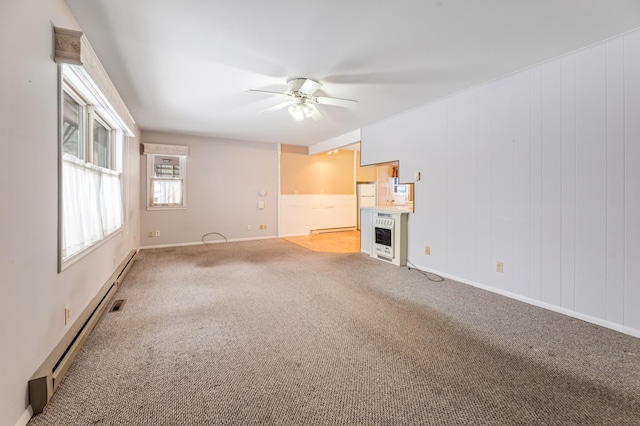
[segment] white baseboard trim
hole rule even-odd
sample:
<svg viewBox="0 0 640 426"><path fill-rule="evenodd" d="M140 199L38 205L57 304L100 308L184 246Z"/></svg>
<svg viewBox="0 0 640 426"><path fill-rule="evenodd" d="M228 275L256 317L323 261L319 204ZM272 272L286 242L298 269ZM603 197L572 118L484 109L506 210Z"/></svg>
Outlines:
<svg viewBox="0 0 640 426"><path fill-rule="evenodd" d="M470 280L462 278L449 274L425 268L419 265L415 265L416 268L428 272L469 285L494 293L529 304L591 323L610 329L635 337L640 338L640 331L632 328L578 312L551 304L535 299L492 287Z"/></svg>
<svg viewBox="0 0 640 426"><path fill-rule="evenodd" d="M222 243L231 242L249 241L260 240L272 239L279 238L276 236L267 236L263 237L241 238L222 240L209 241L205 243L201 241L195 242L179 243L167 244L153 245L141 246L140 249L142 250L160 248L180 247L184 246L207 245Z"/></svg>
<svg viewBox="0 0 640 426"><path fill-rule="evenodd" d="M33 411L31 405L29 405L18 419L15 424L15 426L26 426L29 421L33 415Z"/></svg>

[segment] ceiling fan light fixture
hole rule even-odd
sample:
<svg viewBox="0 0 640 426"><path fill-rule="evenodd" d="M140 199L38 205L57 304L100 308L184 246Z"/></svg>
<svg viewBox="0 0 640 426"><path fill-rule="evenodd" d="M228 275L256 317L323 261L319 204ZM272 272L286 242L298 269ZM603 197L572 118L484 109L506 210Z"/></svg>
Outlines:
<svg viewBox="0 0 640 426"><path fill-rule="evenodd" d="M291 105L288 109L289 112L292 117L297 120L302 120L305 118L305 114L303 110L303 108L301 104L297 103L298 104Z"/></svg>
<svg viewBox="0 0 640 426"><path fill-rule="evenodd" d="M310 118L313 113L314 112L311 106L306 103L303 104L302 109L306 118Z"/></svg>

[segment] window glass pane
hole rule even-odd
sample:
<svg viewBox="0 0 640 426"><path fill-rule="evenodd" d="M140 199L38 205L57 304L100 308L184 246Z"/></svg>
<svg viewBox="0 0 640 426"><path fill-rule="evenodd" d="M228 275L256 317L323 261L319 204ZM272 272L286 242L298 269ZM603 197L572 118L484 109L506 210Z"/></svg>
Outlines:
<svg viewBox="0 0 640 426"><path fill-rule="evenodd" d="M94 124L93 135L94 143L93 147L94 151L94 163L99 166L109 169L110 167L110 130L108 129L95 119Z"/></svg>
<svg viewBox="0 0 640 426"><path fill-rule="evenodd" d="M63 116L63 129L62 133L63 143L63 152L71 155L82 160L83 156L82 141L83 126L82 128L83 107L67 93L63 91L64 95Z"/></svg>
<svg viewBox="0 0 640 426"><path fill-rule="evenodd" d="M168 156L154 156L154 177L163 177L167 178L176 177L181 177L180 161L180 157Z"/></svg>

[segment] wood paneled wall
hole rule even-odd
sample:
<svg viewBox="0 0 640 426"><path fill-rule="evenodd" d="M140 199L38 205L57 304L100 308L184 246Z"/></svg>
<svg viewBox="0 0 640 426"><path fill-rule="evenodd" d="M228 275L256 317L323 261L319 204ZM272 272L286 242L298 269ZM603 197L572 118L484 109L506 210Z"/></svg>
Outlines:
<svg viewBox="0 0 640 426"><path fill-rule="evenodd" d="M527 300L534 301L640 336L640 159L640 31L636 31L488 83L362 129L362 161L365 165L398 159L401 165L400 180L410 182L414 172L421 171L423 179L415 184L416 209L409 222L409 260L416 265ZM497 260L504 262L504 273L495 272ZM424 245L431 246L431 256L424 255Z"/></svg>

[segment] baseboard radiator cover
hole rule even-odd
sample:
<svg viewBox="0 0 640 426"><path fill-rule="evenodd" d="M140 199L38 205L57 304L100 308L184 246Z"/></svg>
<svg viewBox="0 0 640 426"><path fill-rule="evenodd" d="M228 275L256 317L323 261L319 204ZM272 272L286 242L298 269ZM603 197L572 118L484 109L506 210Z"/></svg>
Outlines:
<svg viewBox="0 0 640 426"><path fill-rule="evenodd" d="M138 254L138 250L132 250L114 272L63 337L29 381L29 401L34 414L41 413L57 388L60 382L68 370L83 344L90 334L115 293L133 265Z"/></svg>
<svg viewBox="0 0 640 426"><path fill-rule="evenodd" d="M311 236L312 235L325 234L330 233L347 232L356 231L357 229L354 225L349 227L328 228L318 229L314 229L310 231Z"/></svg>

